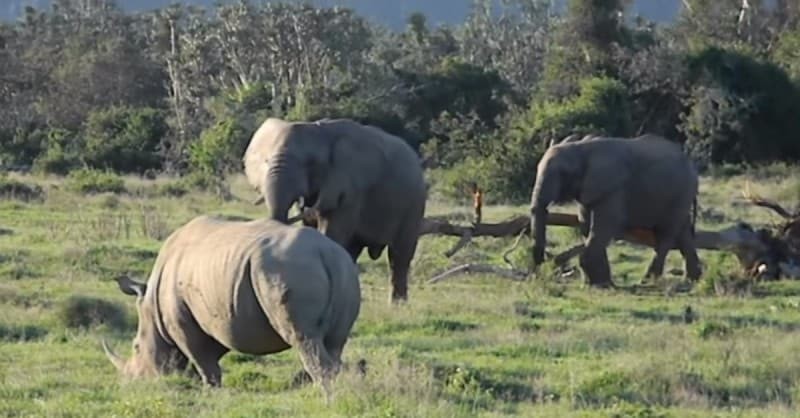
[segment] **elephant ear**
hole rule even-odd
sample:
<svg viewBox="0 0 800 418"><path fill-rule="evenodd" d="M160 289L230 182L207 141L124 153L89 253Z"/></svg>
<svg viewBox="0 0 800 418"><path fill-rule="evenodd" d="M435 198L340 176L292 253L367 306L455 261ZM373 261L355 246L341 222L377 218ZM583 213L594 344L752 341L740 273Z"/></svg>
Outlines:
<svg viewBox="0 0 800 418"><path fill-rule="evenodd" d="M124 294L133 296L137 296L137 298L142 298L146 292L147 287L146 284L134 281L128 275L122 275L116 278L116 280L119 288Z"/></svg>
<svg viewBox="0 0 800 418"><path fill-rule="evenodd" d="M379 181L388 161L385 144L380 132L370 127L354 125L338 127L341 129L332 145L327 175L320 189L317 207L323 213L342 206L347 206L353 203L355 199Z"/></svg>
<svg viewBox="0 0 800 418"><path fill-rule="evenodd" d="M630 171L625 158L617 153L604 152L598 149L595 153L591 154L587 160L580 191L579 199L580 203L586 206L590 206L624 186L630 177Z"/></svg>

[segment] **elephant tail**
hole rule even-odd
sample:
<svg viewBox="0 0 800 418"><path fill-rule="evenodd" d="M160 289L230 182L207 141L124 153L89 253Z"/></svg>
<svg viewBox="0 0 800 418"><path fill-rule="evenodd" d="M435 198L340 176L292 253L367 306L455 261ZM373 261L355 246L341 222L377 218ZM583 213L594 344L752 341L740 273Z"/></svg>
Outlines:
<svg viewBox="0 0 800 418"><path fill-rule="evenodd" d="M692 237L694 237L696 233L696 229L697 209L697 197L693 198L692 210L691 229Z"/></svg>

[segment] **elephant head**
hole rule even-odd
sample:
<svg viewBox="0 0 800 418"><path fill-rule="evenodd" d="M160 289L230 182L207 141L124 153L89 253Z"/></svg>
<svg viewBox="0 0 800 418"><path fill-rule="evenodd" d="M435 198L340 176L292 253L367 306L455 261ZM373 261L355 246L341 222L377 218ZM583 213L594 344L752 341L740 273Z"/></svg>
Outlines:
<svg viewBox="0 0 800 418"><path fill-rule="evenodd" d="M286 224L289 210L294 203L299 202L304 206L312 206L323 216L338 208L356 205L361 192L377 181L386 161L377 129L347 120L323 120L311 123L291 123L270 119L255 134L247 153L253 152L260 147L267 160L261 191L273 219ZM272 129L265 129L266 124L272 124Z"/></svg>
<svg viewBox="0 0 800 418"><path fill-rule="evenodd" d="M535 267L543 262L546 243L546 228L548 213L548 206L553 203L558 204L576 201L585 207L589 207L604 196L620 187L629 176L628 166L624 164L625 152L602 141L597 141L598 137L585 137L579 141L571 140L549 147L538 164L536 178L531 197L531 228L534 238L533 259Z"/></svg>
<svg viewBox="0 0 800 418"><path fill-rule="evenodd" d="M102 346L107 357L122 375L132 378L153 377L176 370L185 368L189 360L175 347L166 341L163 335L158 329L156 308L149 298L145 297L147 288L146 284L138 283L124 276L117 279L118 286L122 292L128 295L136 296L136 303L138 314L138 325L137 334L133 341L133 355L126 361L114 353L108 346L105 340L102 341Z"/></svg>

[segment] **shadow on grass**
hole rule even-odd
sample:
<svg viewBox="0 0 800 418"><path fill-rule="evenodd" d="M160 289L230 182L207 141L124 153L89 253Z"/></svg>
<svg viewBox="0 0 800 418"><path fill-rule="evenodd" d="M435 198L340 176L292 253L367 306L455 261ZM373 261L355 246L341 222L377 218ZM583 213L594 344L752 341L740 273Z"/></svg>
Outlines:
<svg viewBox="0 0 800 418"><path fill-rule="evenodd" d="M0 341L5 342L23 342L39 340L43 338L48 334L48 330L43 327L32 325L10 325L0 324Z"/></svg>
<svg viewBox="0 0 800 418"><path fill-rule="evenodd" d="M779 320L751 315L713 315L704 319L706 319L724 323L733 328L761 327L766 328L771 328L787 332L791 332L800 330L800 322L796 321L791 321ZM680 313L669 312L662 310L652 310L648 311L640 310L631 310L630 314L632 318L654 322L667 322L673 324L688 324L693 322L698 318L693 314L688 316L686 312Z"/></svg>

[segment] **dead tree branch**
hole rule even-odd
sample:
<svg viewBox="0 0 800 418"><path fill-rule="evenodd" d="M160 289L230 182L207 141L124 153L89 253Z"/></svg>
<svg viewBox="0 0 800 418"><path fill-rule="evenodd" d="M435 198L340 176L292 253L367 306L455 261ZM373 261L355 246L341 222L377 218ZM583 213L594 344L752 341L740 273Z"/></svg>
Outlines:
<svg viewBox="0 0 800 418"><path fill-rule="evenodd" d="M800 216L793 215L778 204L754 195L747 186L744 193L745 197L758 206L770 208L791 221L780 230L781 236L776 238L767 230L756 230L746 223L741 222L718 231L695 231L696 248L706 250L727 251L735 254L745 271L757 271L761 274L767 274L776 278L780 276L800 278L800 220ZM449 220L455 216L424 217L419 231L420 235L442 235L460 238L453 247L444 253L449 258L465 247L476 237L491 237L496 238L517 237L513 246L504 252L503 258L510 268L469 263L454 267L430 279L428 283L434 283L456 274L489 273L515 280L523 280L530 274L515 268L508 257L518 246L523 236L530 233L530 217L525 215L514 217L498 223L474 223L463 225L453 223ZM616 239L653 248L655 244L655 238L651 230L629 229ZM579 221L577 215L551 212L547 218L547 225L552 226L579 227ZM585 249L580 243L553 257L556 266L563 266ZM288 219L291 224L302 220L306 225L317 225L317 212L312 208L305 208L301 213Z"/></svg>
<svg viewBox="0 0 800 418"><path fill-rule="evenodd" d="M746 182L744 190L742 192L742 196L756 206L764 207L772 210L785 219L792 219L799 218L800 214L793 214L791 213L776 202L765 199L753 193L750 186L750 182Z"/></svg>
<svg viewBox="0 0 800 418"><path fill-rule="evenodd" d="M764 231L756 231L749 225L742 222L718 231L697 230L695 236L695 241L697 249L728 251L736 255L744 269L749 271L759 267L769 259L775 267L784 277L800 277L800 267L785 261L792 258L785 255L775 255L774 245ZM474 237L519 237L511 250L504 252L504 260L511 265L507 255L517 246L522 235L530 232L530 217L520 216L498 223L484 223L468 225L455 225L441 218L425 218L420 233L424 235L431 234L460 237L456 246L445 253L449 258L457 251L465 246ZM461 273L490 272L506 277L521 277L522 272L513 268L509 270L497 267L469 264L456 267L441 274L447 277ZM655 238L651 231L640 229L626 230L618 239L634 244L654 248ZM576 227L580 224L576 215L550 212L546 223L551 226L563 226ZM559 266L563 266L571 259L581 254L584 248L583 244L579 244L553 257L554 263ZM437 281L442 280L436 275Z"/></svg>
<svg viewBox="0 0 800 418"><path fill-rule="evenodd" d="M427 283L432 284L443 280L446 278L461 274L488 273L494 274L504 278L516 281L523 281L527 278L528 274L527 272L511 269L506 269L489 265L468 263L452 268L429 279Z"/></svg>

